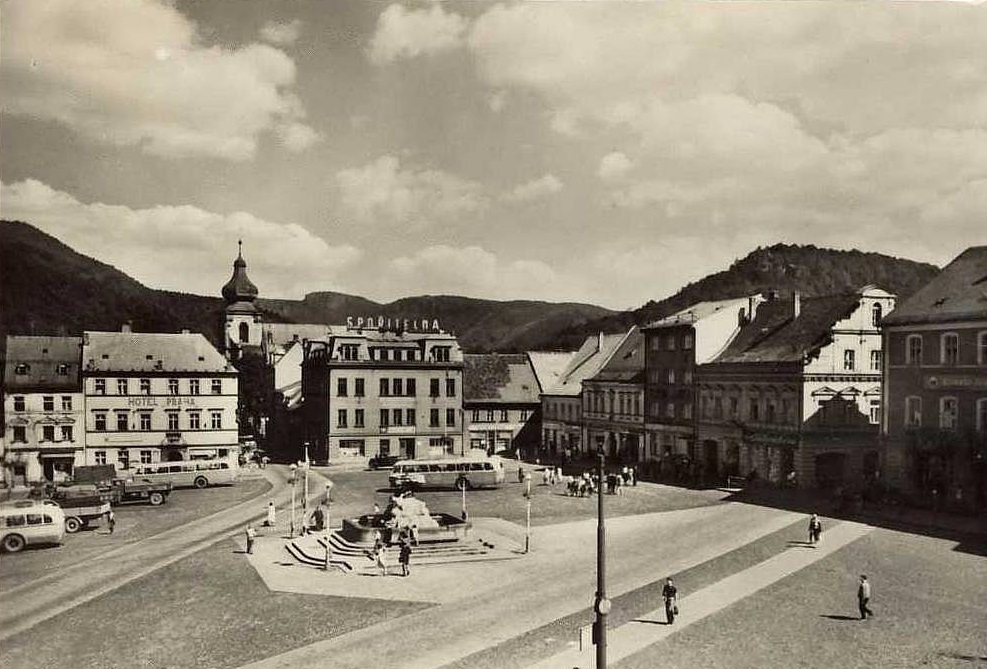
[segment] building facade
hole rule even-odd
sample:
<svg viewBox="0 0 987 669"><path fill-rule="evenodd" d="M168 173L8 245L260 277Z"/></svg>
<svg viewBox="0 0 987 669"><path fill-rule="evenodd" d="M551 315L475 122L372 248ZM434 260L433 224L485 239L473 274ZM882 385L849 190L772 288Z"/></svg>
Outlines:
<svg viewBox="0 0 987 669"><path fill-rule="evenodd" d="M3 398L4 423L3 428L5 446L3 457L4 484L8 487L27 485L45 480L57 482L71 475L74 466L83 463L84 415L80 368L82 338L76 337L31 336L8 336L6 340L4 369Z"/></svg>
<svg viewBox="0 0 987 669"><path fill-rule="evenodd" d="M582 382L582 412L584 427L583 443L590 445L597 450L602 449L608 458L621 462L638 462L644 458L644 396L645 340L640 328L634 327L607 362L596 374Z"/></svg>
<svg viewBox="0 0 987 669"><path fill-rule="evenodd" d="M882 349L879 326L882 316L894 307L895 296L871 285L853 294L800 299L798 293L787 299L772 299L760 305L754 319L744 326L726 349L710 363L698 367L697 459L701 476L714 481L728 475L742 475L779 483L793 476L796 486L829 488L867 485L874 482L879 468L877 435L880 411Z"/></svg>
<svg viewBox="0 0 987 669"><path fill-rule="evenodd" d="M463 404L467 446L471 450L482 450L490 454L507 452L511 455L535 453L540 436L541 415L540 390L535 373L527 354L464 354L464 393Z"/></svg>
<svg viewBox="0 0 987 669"><path fill-rule="evenodd" d="M397 455L403 458L423 457L437 453L463 454L465 450L463 431L463 355L455 337L436 328L423 332L389 331L375 327L352 327L322 340L310 340L304 343L302 370L303 410L306 439L316 460L383 455Z"/></svg>
<svg viewBox="0 0 987 669"><path fill-rule="evenodd" d="M904 302L884 319L884 348L886 355L883 392L885 409L882 424L885 475L888 485L914 493L927 503L962 508L984 508L987 498L987 290L987 247L972 247L953 260L938 276Z"/></svg>
<svg viewBox="0 0 987 669"><path fill-rule="evenodd" d="M221 292L225 303L224 352L230 360L238 358L244 349L259 349L263 344L263 320L254 303L259 291L247 276L246 269L247 265L242 255L242 242L238 242L238 255L233 264L233 273L230 280L224 285Z"/></svg>
<svg viewBox="0 0 987 669"><path fill-rule="evenodd" d="M82 347L82 386L85 402L85 465L112 464L123 471L137 464L235 455L239 453L237 416L238 400L238 371L202 334L185 332L179 334L133 333L126 329L121 332L85 332Z"/></svg>

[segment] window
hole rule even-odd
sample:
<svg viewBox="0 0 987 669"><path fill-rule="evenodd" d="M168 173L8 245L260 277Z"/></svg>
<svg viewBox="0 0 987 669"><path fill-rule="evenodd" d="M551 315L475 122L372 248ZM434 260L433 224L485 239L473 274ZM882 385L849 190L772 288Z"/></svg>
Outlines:
<svg viewBox="0 0 987 669"><path fill-rule="evenodd" d="M870 424L880 424L881 420L881 400L877 399L871 399L869 402L869 420Z"/></svg>
<svg viewBox="0 0 987 669"><path fill-rule="evenodd" d="M683 372L683 384L692 384L693 380L693 373L691 369L688 369Z"/></svg>
<svg viewBox="0 0 987 669"><path fill-rule="evenodd" d="M348 382L347 378L337 378L337 397L344 397L348 396Z"/></svg>
<svg viewBox="0 0 987 669"><path fill-rule="evenodd" d="M117 459L121 469L129 469L129 451L126 449L119 449L117 455Z"/></svg>
<svg viewBox="0 0 987 669"><path fill-rule="evenodd" d="M429 423L430 427L439 427L439 410L434 408L430 410L430 421Z"/></svg>
<svg viewBox="0 0 987 669"><path fill-rule="evenodd" d="M26 427L22 426L15 426L11 429L13 430L12 437L12 441L15 443L24 443L27 441L26 432Z"/></svg>
<svg viewBox="0 0 987 669"><path fill-rule="evenodd" d="M905 402L905 426L916 427L922 425L922 402L921 397L913 396L908 396Z"/></svg>
<svg viewBox="0 0 987 669"><path fill-rule="evenodd" d="M446 378L446 397L456 397L456 382L455 378Z"/></svg>
<svg viewBox="0 0 987 669"><path fill-rule="evenodd" d="M29 374L30 370L30 365L23 363L15 365L15 375L25 375Z"/></svg>
<svg viewBox="0 0 987 669"><path fill-rule="evenodd" d="M396 426L400 426L403 425L403 409L393 409L392 424Z"/></svg>
<svg viewBox="0 0 987 669"><path fill-rule="evenodd" d="M151 383L149 378L143 378L139 380L139 386L140 394L145 395L150 395L151 389Z"/></svg>
<svg viewBox="0 0 987 669"><path fill-rule="evenodd" d="M977 336L977 361L979 365L983 365L987 364L987 332L979 332Z"/></svg>
<svg viewBox="0 0 987 669"><path fill-rule="evenodd" d="M94 381L94 394L99 395L106 395L106 379L102 378L95 378Z"/></svg>
<svg viewBox="0 0 987 669"><path fill-rule="evenodd" d="M249 342L249 326L246 322L241 322L238 327L238 332L239 342L244 343Z"/></svg>
<svg viewBox="0 0 987 669"><path fill-rule="evenodd" d="M61 428L61 441L73 441L73 426L69 425L62 425Z"/></svg>
<svg viewBox="0 0 987 669"><path fill-rule="evenodd" d="M906 364L921 365L922 363L922 336L917 334L913 334L906 337Z"/></svg>
<svg viewBox="0 0 987 669"><path fill-rule="evenodd" d="M749 404L749 419L752 421L759 421L759 405L757 399L750 399Z"/></svg>
<svg viewBox="0 0 987 669"><path fill-rule="evenodd" d="M471 422L475 423L480 421L480 412L481 411L473 409L471 415Z"/></svg>
<svg viewBox="0 0 987 669"><path fill-rule="evenodd" d="M55 425L42 425L42 441L49 442L53 442L55 439Z"/></svg>
<svg viewBox="0 0 987 669"><path fill-rule="evenodd" d="M119 411L115 413L116 417L116 431L124 432L129 430L129 417L127 412L123 411Z"/></svg>
<svg viewBox="0 0 987 669"><path fill-rule="evenodd" d="M189 421L189 429L193 430L197 430L201 429L201 413L198 411L193 411L188 413Z"/></svg>
<svg viewBox="0 0 987 669"><path fill-rule="evenodd" d="M956 429L958 421L958 403L956 397L942 397L940 400L940 418L939 425L941 429L951 430Z"/></svg>
<svg viewBox="0 0 987 669"><path fill-rule="evenodd" d="M436 346L432 348L432 357L434 361L441 362L450 362L450 357L451 347Z"/></svg>
<svg viewBox="0 0 987 669"><path fill-rule="evenodd" d="M354 409L354 427L359 428L364 428L364 409Z"/></svg>
<svg viewBox="0 0 987 669"><path fill-rule="evenodd" d="M941 336L940 351L940 360L941 364L955 366L958 362L959 339L957 333L946 333Z"/></svg>
<svg viewBox="0 0 987 669"><path fill-rule="evenodd" d="M389 409L379 409L379 419L380 427L383 428L389 427L390 413Z"/></svg>
<svg viewBox="0 0 987 669"><path fill-rule="evenodd" d="M874 303L872 307L871 318L872 326L876 328L880 326L881 322L882 314L882 306L878 303Z"/></svg>
<svg viewBox="0 0 987 669"><path fill-rule="evenodd" d="M217 430L222 429L222 411L211 411L210 414L211 429Z"/></svg>
<svg viewBox="0 0 987 669"><path fill-rule="evenodd" d="M355 378L354 381L354 396L359 397L365 397L365 383L363 378Z"/></svg>
<svg viewBox="0 0 987 669"><path fill-rule="evenodd" d="M486 417L485 422L494 422L494 410L490 409L486 411ZM548 406L550 410L549 413L553 413L551 410L554 405L550 404Z"/></svg>
<svg viewBox="0 0 987 669"><path fill-rule="evenodd" d="M189 395L200 395L200 379L189 379Z"/></svg>
<svg viewBox="0 0 987 669"><path fill-rule="evenodd" d="M686 333L683 337L682 344L682 348L685 350L691 350L693 347L693 335L690 333Z"/></svg>
<svg viewBox="0 0 987 669"><path fill-rule="evenodd" d="M178 379L168 379L168 391L170 395L179 395L179 383Z"/></svg>
<svg viewBox="0 0 987 669"><path fill-rule="evenodd" d="M668 334L666 340L666 350L670 351L674 351L676 349L675 334Z"/></svg>
<svg viewBox="0 0 987 669"><path fill-rule="evenodd" d="M456 425L456 409L452 408L446 408L446 425L451 427Z"/></svg>
<svg viewBox="0 0 987 669"><path fill-rule="evenodd" d="M981 398L976 401L976 428L979 433L987 433L987 398Z"/></svg>
<svg viewBox="0 0 987 669"><path fill-rule="evenodd" d="M416 425L416 414L414 409L410 408L406 410L405 421L407 425L412 426Z"/></svg>
<svg viewBox="0 0 987 669"><path fill-rule="evenodd" d="M676 374L674 369L667 369L667 383L671 385L671 384L675 384L676 380Z"/></svg>
<svg viewBox="0 0 987 669"><path fill-rule="evenodd" d="M844 371L854 371L855 367L855 351L851 349L844 350Z"/></svg>
<svg viewBox="0 0 987 669"><path fill-rule="evenodd" d="M71 411L73 403L71 396L61 396L61 407L62 411Z"/></svg>
<svg viewBox="0 0 987 669"><path fill-rule="evenodd" d="M729 400L729 417L735 419L738 415L738 411L739 405L738 398L732 396Z"/></svg>
<svg viewBox="0 0 987 669"><path fill-rule="evenodd" d="M674 403L670 402L666 404L666 409L665 411L666 417L673 418L675 417L675 407Z"/></svg>
<svg viewBox="0 0 987 669"><path fill-rule="evenodd" d="M386 397L390 395L390 391L389 380L386 378L380 378L379 381L379 397Z"/></svg>
<svg viewBox="0 0 987 669"><path fill-rule="evenodd" d="M211 394L218 395L222 394L222 379L212 379L211 384Z"/></svg>
<svg viewBox="0 0 987 669"><path fill-rule="evenodd" d="M438 397L440 394L440 380L435 378L430 379L430 397Z"/></svg>
<svg viewBox="0 0 987 669"><path fill-rule="evenodd" d="M141 464L152 464L152 451L148 450L141 450L139 456Z"/></svg>
<svg viewBox="0 0 987 669"><path fill-rule="evenodd" d="M151 431L151 420L152 414L149 412L139 412L139 427L140 431Z"/></svg>
<svg viewBox="0 0 987 669"><path fill-rule="evenodd" d="M393 352L393 360L397 361L401 361L403 356L402 349L394 349Z"/></svg>
<svg viewBox="0 0 987 669"><path fill-rule="evenodd" d="M166 413L167 417L167 431L179 431L179 415L177 411L170 411Z"/></svg>
<svg viewBox="0 0 987 669"><path fill-rule="evenodd" d="M13 396L13 410L16 412L21 412L25 411L25 396Z"/></svg>
<svg viewBox="0 0 987 669"><path fill-rule="evenodd" d="M106 465L107 463L106 451L95 451L94 456L95 464L100 465Z"/></svg>
<svg viewBox="0 0 987 669"><path fill-rule="evenodd" d="M377 349L378 360L383 361L389 361L389 353L388 349L382 348Z"/></svg>
<svg viewBox="0 0 987 669"><path fill-rule="evenodd" d="M416 396L416 379L412 378L408 378L406 381L406 392L408 396Z"/></svg>
<svg viewBox="0 0 987 669"><path fill-rule="evenodd" d="M359 346L355 344L344 344L339 346L339 356L344 360L358 360L358 354Z"/></svg>
<svg viewBox="0 0 987 669"><path fill-rule="evenodd" d="M775 405L772 401L768 401L766 408L766 423L774 423L776 416L776 409Z"/></svg>
<svg viewBox="0 0 987 669"><path fill-rule="evenodd" d="M509 419L508 410L501 410L500 413L500 422L508 422Z"/></svg>
<svg viewBox="0 0 987 669"><path fill-rule="evenodd" d="M683 418L688 419L692 419L693 408L691 403L687 403L683 405Z"/></svg>
<svg viewBox="0 0 987 669"><path fill-rule="evenodd" d="M882 365L882 350L872 350L870 353L870 367L871 371L881 371Z"/></svg>
<svg viewBox="0 0 987 669"><path fill-rule="evenodd" d="M94 412L94 423L95 431L102 432L107 431L107 412Z"/></svg>
<svg viewBox="0 0 987 669"><path fill-rule="evenodd" d="M339 409L337 415L337 427L344 428L348 427L348 413L346 409Z"/></svg>
<svg viewBox="0 0 987 669"><path fill-rule="evenodd" d="M117 379L117 395L128 395L128 379Z"/></svg>
<svg viewBox="0 0 987 669"><path fill-rule="evenodd" d="M43 410L47 412L54 411L54 396L43 396Z"/></svg>
<svg viewBox="0 0 987 669"><path fill-rule="evenodd" d="M392 379L392 391L395 396L401 396L403 393L403 379L399 378Z"/></svg>

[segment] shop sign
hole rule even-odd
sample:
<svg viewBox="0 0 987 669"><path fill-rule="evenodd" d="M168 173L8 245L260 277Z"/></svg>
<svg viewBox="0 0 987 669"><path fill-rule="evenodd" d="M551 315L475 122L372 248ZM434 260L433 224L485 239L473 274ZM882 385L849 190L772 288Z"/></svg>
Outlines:
<svg viewBox="0 0 987 669"><path fill-rule="evenodd" d="M438 320L425 318L393 318L381 315L375 316L347 316L346 323L348 329L377 329L383 331L423 332L441 332Z"/></svg>

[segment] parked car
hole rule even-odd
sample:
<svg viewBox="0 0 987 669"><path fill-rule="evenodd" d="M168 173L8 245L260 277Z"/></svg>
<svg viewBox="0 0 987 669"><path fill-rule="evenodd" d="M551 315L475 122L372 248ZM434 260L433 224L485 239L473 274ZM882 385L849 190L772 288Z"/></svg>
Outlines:
<svg viewBox="0 0 987 669"><path fill-rule="evenodd" d="M370 458L368 463L370 469L375 470L390 468L400 460L400 456L392 455L379 455Z"/></svg>

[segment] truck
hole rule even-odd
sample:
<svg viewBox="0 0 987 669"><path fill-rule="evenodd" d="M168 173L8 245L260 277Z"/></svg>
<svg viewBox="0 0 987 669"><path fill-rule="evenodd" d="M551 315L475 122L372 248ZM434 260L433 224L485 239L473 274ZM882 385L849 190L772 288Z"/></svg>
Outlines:
<svg viewBox="0 0 987 669"><path fill-rule="evenodd" d="M111 508L109 493L101 492L95 484L78 484L66 486L55 486L50 492L50 499L57 503L63 510L65 517L65 532L72 534L105 516Z"/></svg>
<svg viewBox="0 0 987 669"><path fill-rule="evenodd" d="M125 502L146 500L151 506L157 506L165 503L172 490L172 484L168 482L153 482L147 479L114 479L109 490L111 504L118 505Z"/></svg>

